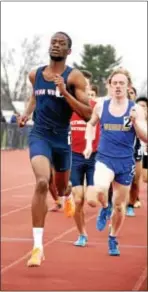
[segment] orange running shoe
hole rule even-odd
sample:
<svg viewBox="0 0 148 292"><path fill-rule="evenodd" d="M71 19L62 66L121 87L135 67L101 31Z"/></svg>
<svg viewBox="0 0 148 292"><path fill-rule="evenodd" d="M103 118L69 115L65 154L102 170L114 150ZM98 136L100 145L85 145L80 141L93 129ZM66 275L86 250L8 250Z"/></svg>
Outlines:
<svg viewBox="0 0 148 292"><path fill-rule="evenodd" d="M44 256L43 253L40 248L34 248L32 251L31 256L27 263L27 266L30 267L37 267L41 265L42 260L44 260Z"/></svg>
<svg viewBox="0 0 148 292"><path fill-rule="evenodd" d="M72 195L69 195L71 196L65 198L64 205L63 207L65 215L68 217L73 217L75 213L75 203Z"/></svg>

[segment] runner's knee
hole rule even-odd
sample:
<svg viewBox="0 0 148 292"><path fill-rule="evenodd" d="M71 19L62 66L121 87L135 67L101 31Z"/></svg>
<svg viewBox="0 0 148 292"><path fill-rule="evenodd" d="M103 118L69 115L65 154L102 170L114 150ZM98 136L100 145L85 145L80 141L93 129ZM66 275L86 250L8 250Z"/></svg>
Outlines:
<svg viewBox="0 0 148 292"><path fill-rule="evenodd" d="M81 187L75 187L77 188L74 187L72 191L74 198L74 199L76 206L79 206L83 204L84 199L84 195L83 188Z"/></svg>
<svg viewBox="0 0 148 292"><path fill-rule="evenodd" d="M113 206L113 210L117 213L125 213L126 205L126 204L122 202L123 203L114 203Z"/></svg>
<svg viewBox="0 0 148 292"><path fill-rule="evenodd" d="M75 205L78 206L82 205L83 201L82 197L75 197Z"/></svg>
<svg viewBox="0 0 148 292"><path fill-rule="evenodd" d="M46 177L39 177L41 178L37 179L36 188L36 192L42 194L43 194L47 193L49 185L49 183Z"/></svg>

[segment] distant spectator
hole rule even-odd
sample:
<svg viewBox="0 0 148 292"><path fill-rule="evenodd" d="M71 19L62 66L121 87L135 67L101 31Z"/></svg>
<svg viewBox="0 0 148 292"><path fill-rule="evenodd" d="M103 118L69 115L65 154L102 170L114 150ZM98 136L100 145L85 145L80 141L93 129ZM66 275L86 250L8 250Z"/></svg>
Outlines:
<svg viewBox="0 0 148 292"><path fill-rule="evenodd" d="M6 120L2 113L2 110L0 113L0 122L2 123L6 123Z"/></svg>
<svg viewBox="0 0 148 292"><path fill-rule="evenodd" d="M16 119L17 115L18 114L13 114L11 117L10 121L11 125L13 123L17 123L17 117Z"/></svg>
<svg viewBox="0 0 148 292"><path fill-rule="evenodd" d="M137 91L135 87L131 87L128 91L128 98L131 100L135 101L137 96Z"/></svg>
<svg viewBox="0 0 148 292"><path fill-rule="evenodd" d="M97 85L93 84L90 85L90 90L88 91L88 95L89 99L93 100L93 101L97 102L99 94L99 89Z"/></svg>

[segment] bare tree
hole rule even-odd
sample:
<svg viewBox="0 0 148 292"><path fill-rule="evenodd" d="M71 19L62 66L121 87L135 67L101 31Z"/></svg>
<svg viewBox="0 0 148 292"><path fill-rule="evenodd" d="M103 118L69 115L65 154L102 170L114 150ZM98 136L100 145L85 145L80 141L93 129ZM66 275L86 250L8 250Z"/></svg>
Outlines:
<svg viewBox="0 0 148 292"><path fill-rule="evenodd" d="M1 62L2 81L1 84L1 92L2 108L7 109L15 110L12 101L26 101L29 88L28 90L28 81L27 83L28 74L32 69L42 64L43 64L43 60L41 60L40 56L40 52L41 44L39 36L34 36L32 42L25 38L21 45L21 53L19 65L17 65L17 53L15 49L6 49L2 51ZM12 87L12 79L14 80Z"/></svg>
<svg viewBox="0 0 148 292"><path fill-rule="evenodd" d="M1 76L1 109L10 110L16 112L16 110L12 102L11 97L11 96L8 85Z"/></svg>
<svg viewBox="0 0 148 292"><path fill-rule="evenodd" d="M7 52L6 47L2 54L1 59L1 70L2 74L1 75L1 108L3 109L10 110L14 110L15 112L15 109L12 103L11 96L10 82L10 78L9 74L8 69L9 66L13 66L14 63L13 62L14 49L8 50Z"/></svg>

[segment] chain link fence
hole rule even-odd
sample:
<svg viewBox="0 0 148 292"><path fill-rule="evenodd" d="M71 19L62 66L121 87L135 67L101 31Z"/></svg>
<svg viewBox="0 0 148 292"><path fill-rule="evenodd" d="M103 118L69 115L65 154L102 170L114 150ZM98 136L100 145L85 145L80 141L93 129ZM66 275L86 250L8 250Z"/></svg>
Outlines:
<svg viewBox="0 0 148 292"><path fill-rule="evenodd" d="M1 123L1 148L2 150L17 149L24 149L28 147L28 136L32 126L28 125L22 128L19 128L17 124L15 124Z"/></svg>

